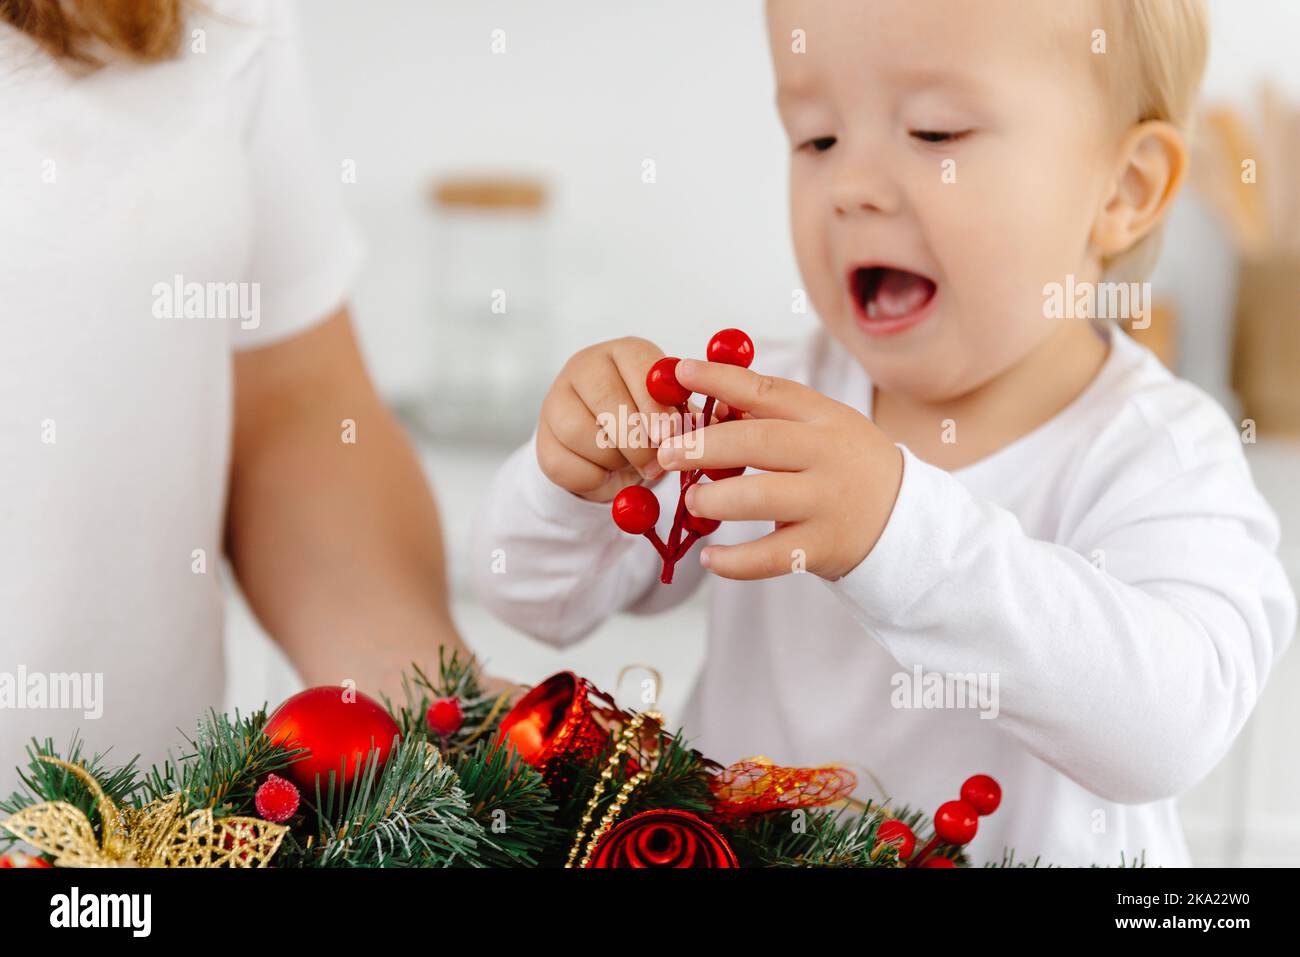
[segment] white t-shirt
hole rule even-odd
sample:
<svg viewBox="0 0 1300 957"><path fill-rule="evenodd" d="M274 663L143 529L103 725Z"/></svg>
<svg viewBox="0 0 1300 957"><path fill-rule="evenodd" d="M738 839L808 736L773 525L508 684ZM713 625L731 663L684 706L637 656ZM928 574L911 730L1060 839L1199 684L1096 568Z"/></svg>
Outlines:
<svg viewBox="0 0 1300 957"><path fill-rule="evenodd" d="M208 707L220 707L223 688L221 558L232 421L232 350L267 345L325 318L341 301L359 259L359 245L343 218L330 177L338 165L315 152L300 62L285 2L208 2L190 25L178 59L153 65L116 64L78 75L50 59L26 36L0 23L0 491L0 792L10 793L29 738L51 738L60 749L79 731L89 753L113 747L111 759L159 761Z"/></svg>
<svg viewBox="0 0 1300 957"><path fill-rule="evenodd" d="M1296 628L1296 601L1276 556L1277 520L1252 483L1238 434L1224 412L1200 390L1171 376L1149 351L1115 329L1108 360L1085 392L1055 418L991 456L951 473L921 461L905 447L901 490L883 536L860 566L834 584L805 573L751 583L713 578L707 656L680 724L701 751L725 763L760 753L789 766L843 762L870 770L894 799L931 815L973 773L993 774L1005 790L1002 808L982 821L970 851L976 862L1002 861L1003 851L1057 865L1116 864L1143 854L1148 865L1185 865L1189 858L1173 800L1214 767L1242 727L1267 675ZM606 506L581 500L547 481L528 445L511 456L493 482L479 521L473 566L477 593L499 616L526 633L559 646L579 640L615 611L653 612L684 598L702 579L697 550L679 564L672 586L658 584L659 558L642 538L617 531ZM785 358L760 345L756 370L796 379L871 415L871 384L859 365L821 336ZM727 545L770 532L770 523L724 523L713 539ZM676 503L678 483L671 475L658 486L665 532ZM491 554L499 547L509 556L506 574L494 574ZM860 774L860 797L880 797L868 776Z"/></svg>

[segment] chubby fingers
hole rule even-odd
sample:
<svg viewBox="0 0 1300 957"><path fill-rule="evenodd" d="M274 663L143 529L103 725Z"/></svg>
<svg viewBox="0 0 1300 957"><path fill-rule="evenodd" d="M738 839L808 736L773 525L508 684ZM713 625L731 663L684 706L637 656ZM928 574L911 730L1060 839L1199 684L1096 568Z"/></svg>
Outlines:
<svg viewBox="0 0 1300 957"><path fill-rule="evenodd" d="M776 418L810 421L826 410L826 404L834 401L793 380L761 375L745 368L722 363L683 359L676 366L676 378L682 386L695 392L712 396L757 418Z"/></svg>
<svg viewBox="0 0 1300 957"><path fill-rule="evenodd" d="M615 469L609 462L612 457L602 454L613 450L617 459L631 464L642 477L653 478L660 474L655 462L655 450L648 442L624 443L618 433L618 423L631 417L667 415L668 410L654 402L645 391L644 384L635 377L626 377L617 357L608 356L610 373L577 382L572 389L588 411L588 420L581 424L587 430L595 423L596 428L587 434L595 438L600 464ZM620 416L618 409L627 410ZM589 438L588 447L594 443Z"/></svg>
<svg viewBox="0 0 1300 957"><path fill-rule="evenodd" d="M807 532L805 524L793 524L784 526L757 540L737 545L710 545L701 552L700 564L714 574L724 578L739 580L754 580L778 577L805 569L807 558L805 551Z"/></svg>
<svg viewBox="0 0 1300 957"><path fill-rule="evenodd" d="M809 501L806 482L797 474L776 472L733 477L714 482L703 481L691 486L686 495L686 506L691 515L723 521L740 521L759 520L781 522L801 521L811 516L813 503Z"/></svg>
<svg viewBox="0 0 1300 957"><path fill-rule="evenodd" d="M806 429L802 424L778 419L746 419L737 421L717 423L665 441L658 450L658 464L666 470L681 470L703 468L729 468L749 466L769 471L799 471L806 467L814 450Z"/></svg>

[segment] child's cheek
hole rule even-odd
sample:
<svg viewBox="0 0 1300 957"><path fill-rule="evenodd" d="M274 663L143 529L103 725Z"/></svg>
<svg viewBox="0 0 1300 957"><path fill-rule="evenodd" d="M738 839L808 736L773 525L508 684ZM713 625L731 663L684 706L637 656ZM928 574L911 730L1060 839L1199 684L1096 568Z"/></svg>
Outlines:
<svg viewBox="0 0 1300 957"><path fill-rule="evenodd" d="M792 194L791 220L796 260L805 289L811 301L810 306L825 316L825 310L834 302L833 297L836 290L834 256L828 232L830 218L819 208L817 199L811 190L804 189L801 193Z"/></svg>

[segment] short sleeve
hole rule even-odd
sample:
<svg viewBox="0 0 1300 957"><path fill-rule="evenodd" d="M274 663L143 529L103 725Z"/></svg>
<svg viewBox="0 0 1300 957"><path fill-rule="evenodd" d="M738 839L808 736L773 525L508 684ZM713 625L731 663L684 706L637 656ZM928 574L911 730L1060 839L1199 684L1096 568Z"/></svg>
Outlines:
<svg viewBox="0 0 1300 957"><path fill-rule="evenodd" d="M249 68L247 125L245 139L252 208L252 231L248 277L260 289L258 324L235 323L231 331L235 350L264 347L303 331L327 317L345 300L361 264L362 248L358 234L344 213L340 193L339 165L320 151L297 34L294 4L276 1L264 3L257 28L266 33Z"/></svg>

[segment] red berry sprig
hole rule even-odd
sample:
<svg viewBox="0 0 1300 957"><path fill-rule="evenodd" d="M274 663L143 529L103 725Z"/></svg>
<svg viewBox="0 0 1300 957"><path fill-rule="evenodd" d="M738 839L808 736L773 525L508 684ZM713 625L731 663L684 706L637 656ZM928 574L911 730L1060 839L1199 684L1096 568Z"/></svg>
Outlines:
<svg viewBox="0 0 1300 957"><path fill-rule="evenodd" d="M689 488L706 476L711 482L737 476L746 470L742 467L720 469L685 469L680 472L680 493L672 527L667 542L660 539L655 527L660 516L659 500L650 489L639 485L627 486L613 499L612 514L615 524L626 533L642 535L655 547L663 562L662 583L671 583L675 565L697 541L713 533L720 525L719 521L692 516L685 509L685 497ZM689 408L690 393L676 378L677 357L663 357L653 364L646 377L647 390L654 400L679 412L684 423L693 421ZM748 368L754 357L754 346L749 336L739 329L729 328L716 333L709 341L706 351L707 360ZM714 396L706 396L699 422L703 428L710 424L717 401ZM737 421L745 413L729 407L722 421Z"/></svg>
<svg viewBox="0 0 1300 957"><path fill-rule="evenodd" d="M659 537L655 528L660 512L659 502L653 491L644 486L635 485L625 487L615 496L612 506L612 513L615 524L625 533L643 535L649 540L664 561L666 568L670 560L665 544Z"/></svg>
<svg viewBox="0 0 1300 957"><path fill-rule="evenodd" d="M948 867L955 866L950 859L942 855L930 856L942 843L957 847L967 845L977 834L979 817L994 813L1000 804L1002 794L999 784L989 775L979 774L968 778L962 785L959 799L945 802L937 810L934 817L935 836L908 864L913 867Z"/></svg>

